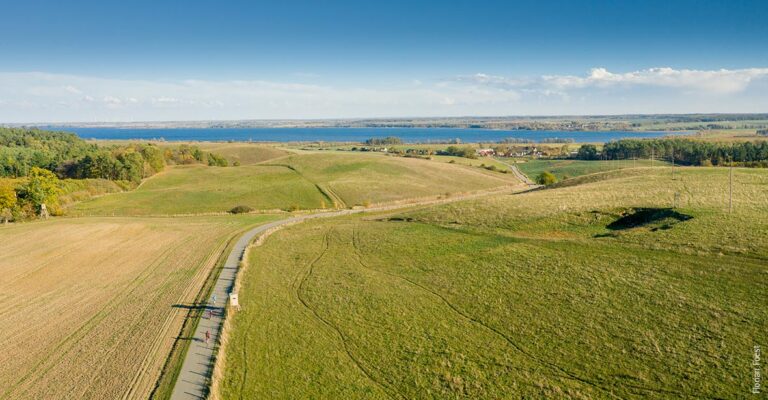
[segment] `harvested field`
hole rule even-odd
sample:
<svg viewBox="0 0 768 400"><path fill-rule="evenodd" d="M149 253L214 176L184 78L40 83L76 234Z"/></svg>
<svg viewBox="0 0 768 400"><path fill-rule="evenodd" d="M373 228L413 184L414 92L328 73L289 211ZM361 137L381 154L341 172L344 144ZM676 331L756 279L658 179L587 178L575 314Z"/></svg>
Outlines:
<svg viewBox="0 0 768 400"><path fill-rule="evenodd" d="M112 219L96 218L62 219L0 227L0 320L4 339L3 350L0 354L0 398L7 399L98 399L147 398L152 390L190 305L230 237L247 226L270 219L270 215L255 217Z"/></svg>

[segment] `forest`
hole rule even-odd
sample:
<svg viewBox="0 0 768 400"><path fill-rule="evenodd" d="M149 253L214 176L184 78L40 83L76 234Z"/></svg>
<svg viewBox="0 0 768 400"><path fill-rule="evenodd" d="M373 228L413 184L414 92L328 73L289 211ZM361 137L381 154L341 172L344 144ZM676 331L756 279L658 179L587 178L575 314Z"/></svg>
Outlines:
<svg viewBox="0 0 768 400"><path fill-rule="evenodd" d="M136 143L102 146L87 142L72 133L20 128L0 128L0 222L29 218L42 213L44 208L54 216L63 213L58 198L64 193L65 181L61 179L104 179L118 182L121 187L135 186L143 179L162 171L169 164L190 164L203 163L212 166L228 166L227 160L220 155L203 151L199 147L183 144L176 146L162 146Z"/></svg>
<svg viewBox="0 0 768 400"><path fill-rule="evenodd" d="M685 139L625 139L606 143L600 153L595 146L587 144L581 146L575 158L590 160L603 159L612 160L631 159L635 158L642 159L652 158L673 161L678 164L707 166L716 165L733 165L749 167L768 167L768 142L741 142L727 143L707 142Z"/></svg>
<svg viewBox="0 0 768 400"><path fill-rule="evenodd" d="M28 176L33 167L49 170L61 178L71 178L76 179L97 178L122 181L138 182L164 169L167 164L183 164L206 163L213 166L227 166L227 160L218 155L202 151L197 147L184 144L174 147L162 147L152 144L135 144L100 146L85 141L72 133L19 128L0 128L0 177L20 178Z"/></svg>

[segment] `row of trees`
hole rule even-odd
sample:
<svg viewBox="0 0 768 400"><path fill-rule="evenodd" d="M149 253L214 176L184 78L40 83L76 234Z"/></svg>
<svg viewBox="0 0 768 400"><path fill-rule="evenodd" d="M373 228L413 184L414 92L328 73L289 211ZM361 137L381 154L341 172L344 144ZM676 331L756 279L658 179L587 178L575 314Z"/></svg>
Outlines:
<svg viewBox="0 0 768 400"><path fill-rule="evenodd" d="M465 147L452 146L448 146L445 150L438 151L438 155L445 155L475 159L478 157L474 148L469 146Z"/></svg>
<svg viewBox="0 0 768 400"><path fill-rule="evenodd" d="M768 167L768 142L748 142L726 143L707 142L684 139L624 139L604 144L602 151L598 151L596 146L588 144L582 145L577 152L576 158L587 160L605 159L613 160L639 158L646 159L653 157L657 159L672 160L677 164L692 165L725 165L732 162L738 165Z"/></svg>
<svg viewBox="0 0 768 400"><path fill-rule="evenodd" d="M196 146L182 145L172 148L163 148L150 144L132 144L101 147L83 140L71 133L15 128L0 128L0 177L24 177L29 175L33 168L41 168L55 173L58 177L79 179L96 178L137 182L164 169L167 164L182 164L205 163L214 166L228 166L227 160L221 156L203 151Z"/></svg>
<svg viewBox="0 0 768 400"><path fill-rule="evenodd" d="M394 145L404 144L401 138L392 136L381 138L375 138L377 137L367 139L365 142L366 145L371 146Z"/></svg>

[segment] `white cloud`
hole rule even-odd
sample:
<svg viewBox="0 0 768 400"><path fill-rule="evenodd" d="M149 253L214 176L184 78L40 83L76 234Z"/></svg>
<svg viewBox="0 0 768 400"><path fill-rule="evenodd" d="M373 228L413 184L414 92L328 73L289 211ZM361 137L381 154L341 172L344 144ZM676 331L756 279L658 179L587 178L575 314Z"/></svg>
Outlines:
<svg viewBox="0 0 768 400"><path fill-rule="evenodd" d="M768 68L753 68L729 70L725 69L715 70L695 70L685 69L677 70L672 68L662 67L623 73L613 73L603 68L595 68L591 70L589 75L585 77L571 76L544 76L542 79L545 84L551 84L561 89L578 88L593 86L603 87L618 86L649 86L685 89L689 90L724 94L741 92L747 88L752 81L768 77Z"/></svg>
<svg viewBox="0 0 768 400"><path fill-rule="evenodd" d="M123 103L123 101L119 98L111 96L104 96L102 100L105 104L112 105L119 105Z"/></svg>
<svg viewBox="0 0 768 400"><path fill-rule="evenodd" d="M71 85L68 85L63 88L68 92L74 94L82 94L82 91L75 87Z"/></svg>
<svg viewBox="0 0 768 400"><path fill-rule="evenodd" d="M36 72L24 73L0 73L0 122L118 121L316 118L420 116L640 113L721 112L766 112L768 108L768 68L755 68L711 71L659 68L619 73L596 67L584 75L552 75L533 77L507 77L480 73L441 80L405 79L398 85L344 86L256 80L192 80L164 81L112 79Z"/></svg>
<svg viewBox="0 0 768 400"><path fill-rule="evenodd" d="M469 76L459 76L453 80L460 82L468 82L500 88L526 88L530 90L539 89L543 92L547 90L555 90L559 93L564 90L582 89L593 87L603 88L614 87L637 87L642 86L681 89L719 94L725 94L741 92L756 80L768 78L768 68L761 68L706 70L677 69L661 67L622 73L615 73L603 68L593 68L586 76L566 75L544 75L537 78L519 79L496 76L480 73Z"/></svg>
<svg viewBox="0 0 768 400"><path fill-rule="evenodd" d="M162 97L153 98L152 101L153 104L172 104L177 103L180 101L179 100L173 97L161 96Z"/></svg>

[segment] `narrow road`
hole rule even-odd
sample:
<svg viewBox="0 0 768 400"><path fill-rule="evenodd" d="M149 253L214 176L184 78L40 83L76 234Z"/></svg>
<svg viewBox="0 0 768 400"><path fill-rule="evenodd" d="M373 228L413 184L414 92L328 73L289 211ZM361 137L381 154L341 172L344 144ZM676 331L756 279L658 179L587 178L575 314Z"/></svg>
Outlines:
<svg viewBox="0 0 768 400"><path fill-rule="evenodd" d="M524 174L518 169L516 165L508 163L499 159L495 160L507 166L518 179L522 182L531 187L536 187L540 186L535 183L529 179L529 177Z"/></svg>
<svg viewBox="0 0 768 400"><path fill-rule="evenodd" d="M452 202L503 193L514 188L505 186L504 188L453 197L446 199L434 199L408 203L387 205L365 209L350 209L297 216L261 225L250 230L242 235L232 249L214 286L206 310L211 310L211 316L207 319L207 313L200 319L182 366L171 396L171 400L194 400L205 399L208 393L210 377L213 369L217 341L224 321L224 306L233 287L240 261L245 250L251 243L256 236L270 229L283 225L315 218L324 218L366 212L394 210L416 206ZM205 343L206 332L210 334L209 343ZM217 301L213 304L214 295Z"/></svg>
<svg viewBox="0 0 768 400"><path fill-rule="evenodd" d="M233 287L240 261L245 250L256 236L272 228L282 225L319 217L331 217L360 212L365 210L342 210L294 217L268 223L252 229L243 234L234 246L227 259L211 293L206 310L212 311L209 319L205 315L201 318L183 363L171 396L171 400L205 399L208 392L209 379L215 358L215 344L218 338L223 323L224 311L224 306ZM205 343L206 332L210 333L210 339ZM216 297L215 306L212 300Z"/></svg>

